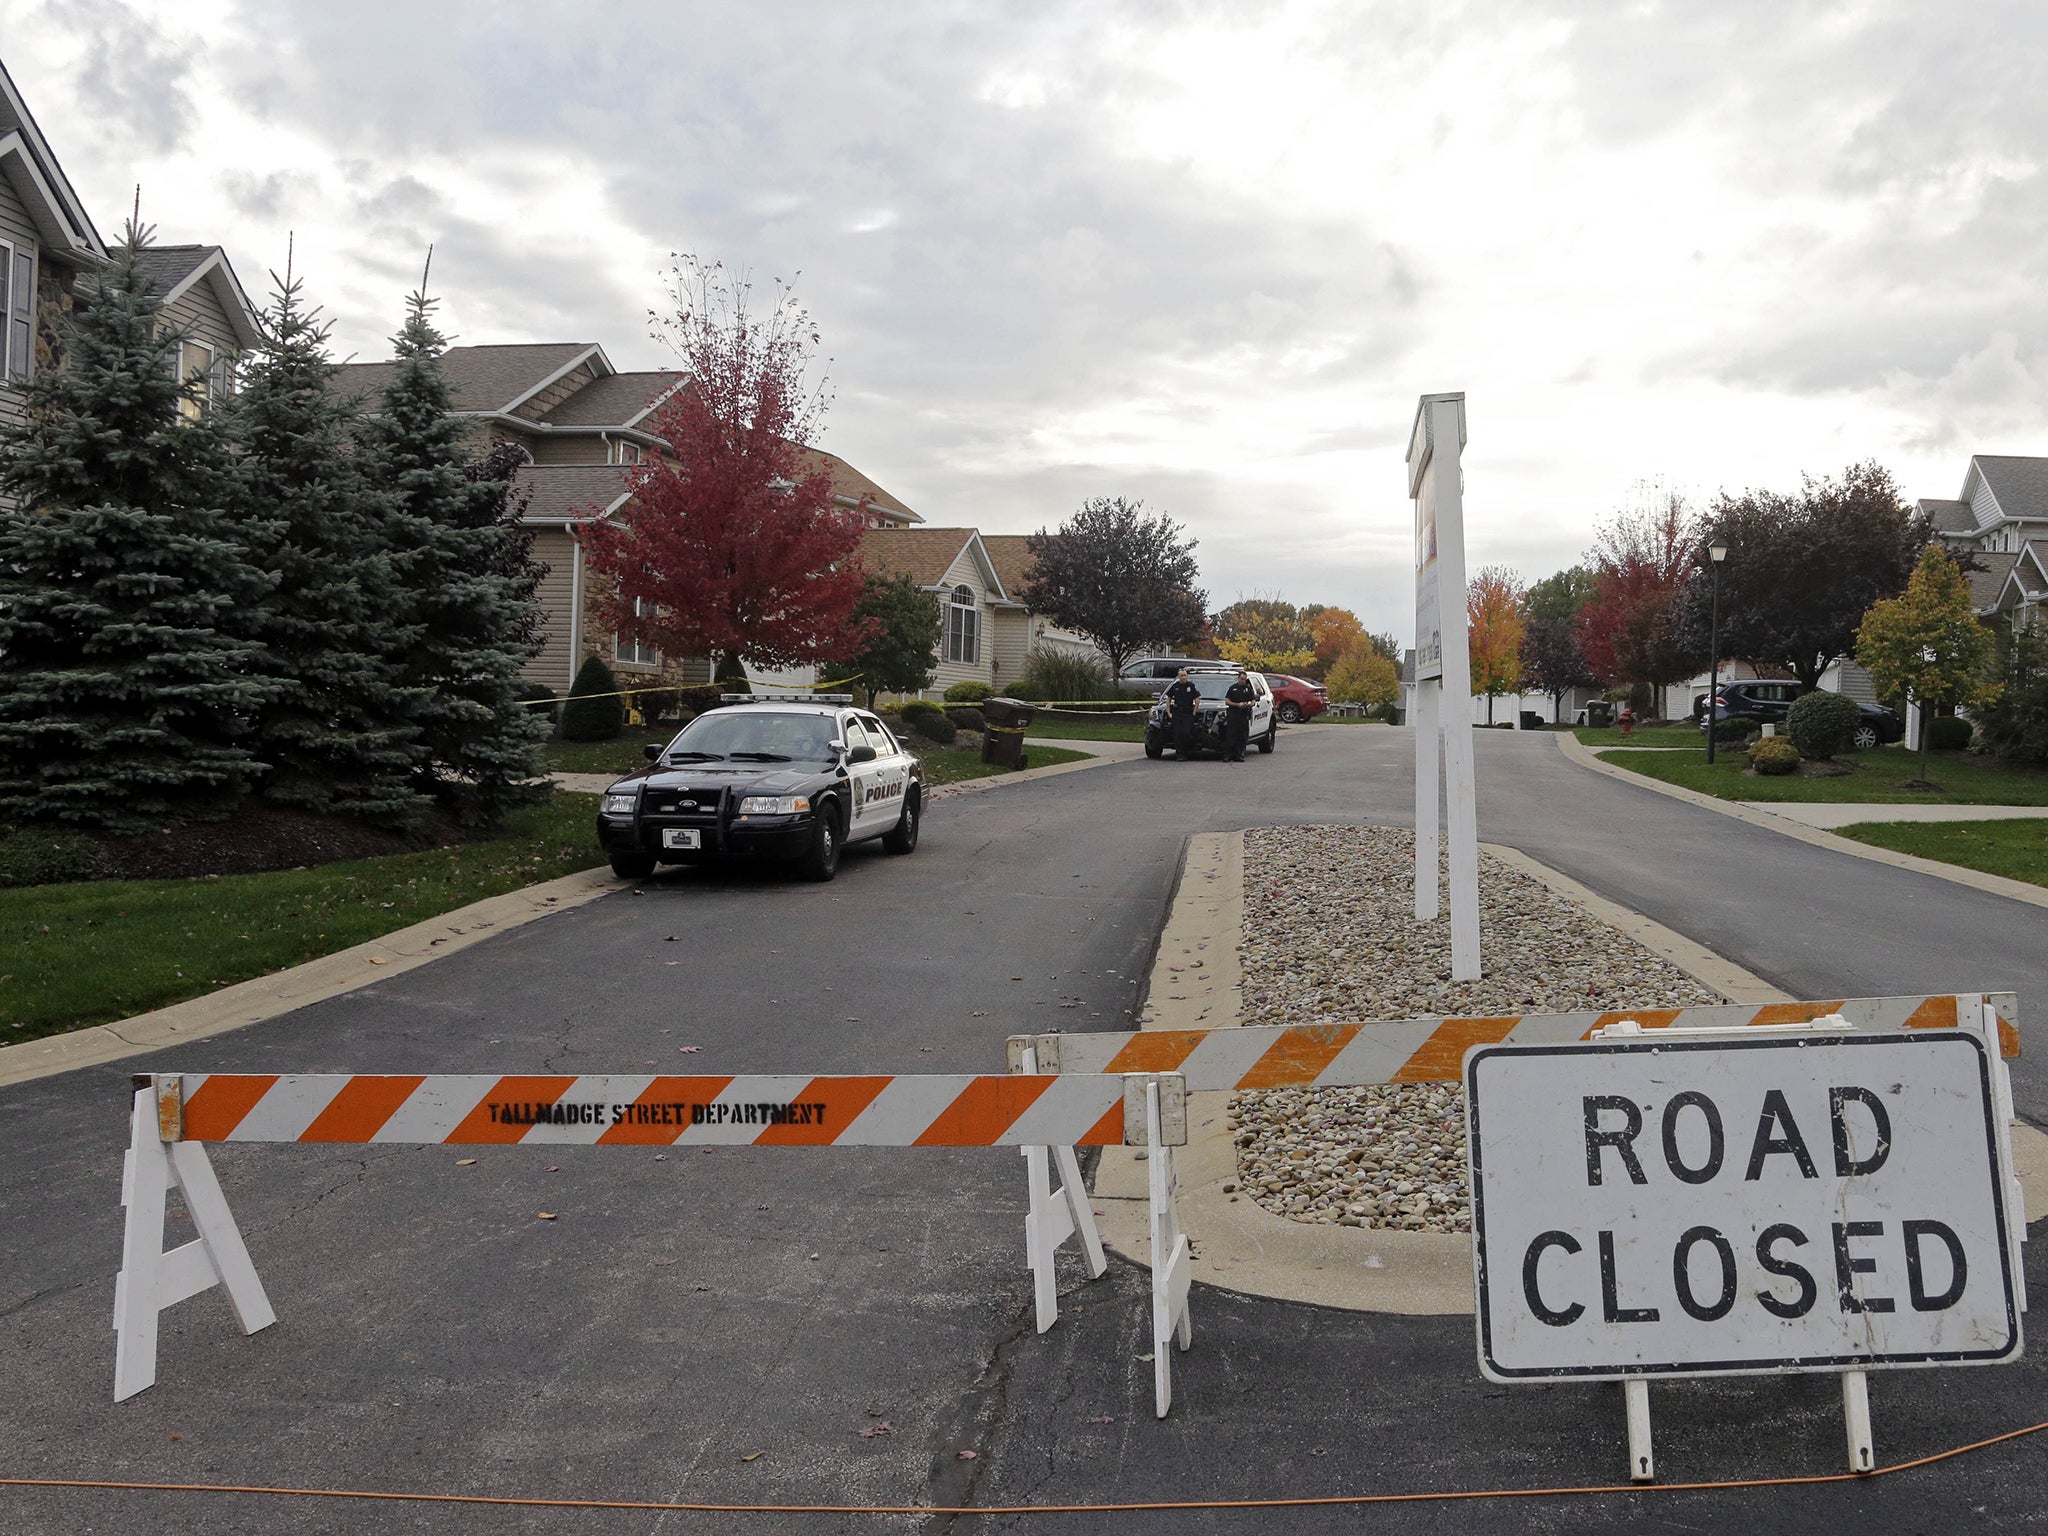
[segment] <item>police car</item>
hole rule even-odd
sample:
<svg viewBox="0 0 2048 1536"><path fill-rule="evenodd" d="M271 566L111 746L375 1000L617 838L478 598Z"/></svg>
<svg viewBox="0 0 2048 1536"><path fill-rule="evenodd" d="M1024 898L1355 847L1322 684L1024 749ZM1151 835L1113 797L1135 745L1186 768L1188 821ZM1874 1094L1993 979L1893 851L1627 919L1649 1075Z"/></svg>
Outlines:
<svg viewBox="0 0 2048 1536"><path fill-rule="evenodd" d="M724 695L723 706L692 719L664 748L649 747L650 767L611 784L601 799L597 834L616 876L643 879L660 864L692 863L724 855L763 855L795 860L808 879L831 881L845 844L876 838L893 854L910 854L917 846L924 782L922 767L873 713L850 707L851 695Z"/></svg>
<svg viewBox="0 0 2048 1536"><path fill-rule="evenodd" d="M1224 749L1225 695L1238 676L1235 668L1188 667L1189 677L1200 693L1193 730L1192 748L1220 752ZM1248 743L1263 753L1274 752L1277 735L1272 692L1263 675L1252 671L1246 677L1255 694L1248 730ZM1143 746L1147 757L1158 760L1174 741L1174 726L1163 691L1148 713Z"/></svg>

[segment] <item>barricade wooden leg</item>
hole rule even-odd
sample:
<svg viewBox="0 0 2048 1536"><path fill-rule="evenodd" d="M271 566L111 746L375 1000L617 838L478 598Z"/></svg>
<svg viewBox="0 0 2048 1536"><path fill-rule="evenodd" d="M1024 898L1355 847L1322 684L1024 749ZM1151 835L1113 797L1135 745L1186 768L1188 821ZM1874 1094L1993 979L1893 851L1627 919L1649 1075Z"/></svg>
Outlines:
<svg viewBox="0 0 2048 1536"><path fill-rule="evenodd" d="M1637 1483L1654 1481L1654 1461L1650 1410L1649 1383L1645 1378L1630 1378L1623 1383L1627 1426L1630 1478Z"/></svg>
<svg viewBox="0 0 2048 1536"><path fill-rule="evenodd" d="M1173 1148L1164 1144L1161 1128L1158 1083L1146 1084L1146 1134L1149 1175L1156 1417L1166 1417L1172 1402L1171 1347L1187 1350L1193 1342L1188 1304L1191 1277L1191 1253L1188 1239L1179 1229L1175 1204L1177 1185Z"/></svg>
<svg viewBox="0 0 2048 1536"><path fill-rule="evenodd" d="M1028 1263L1033 1276L1036 1332L1045 1333L1058 1319L1057 1252L1069 1238L1079 1235L1089 1278L1101 1278L1107 1268L1087 1191L1072 1146L1029 1146L1022 1148L1027 1168L1028 1198L1026 1232ZM1036 1052L1027 1046L1022 1054L1022 1072L1036 1074ZM1061 1185L1056 1191L1049 1182L1055 1164L1060 1177Z"/></svg>
<svg viewBox="0 0 2048 1536"><path fill-rule="evenodd" d="M125 1400L155 1384L158 1317L165 1309L217 1284L224 1286L236 1318L244 1333L254 1333L276 1319L201 1143L164 1143L159 1133L155 1090L145 1087L136 1092L123 1183L125 1215L122 1267L116 1281L113 1325L116 1333L115 1401ZM163 1247L168 1192L179 1188L199 1236L168 1253Z"/></svg>
<svg viewBox="0 0 2048 1536"><path fill-rule="evenodd" d="M1867 1473L1875 1470L1868 1406L1866 1374L1862 1371L1848 1371L1843 1374L1842 1387L1849 1466L1852 1472Z"/></svg>
<svg viewBox="0 0 2048 1536"><path fill-rule="evenodd" d="M1998 1133L1997 1150L2006 1193L2008 1244L2012 1284L2020 1311L2028 1310L2023 1245L2029 1240L2024 1199L2019 1186L2012 1151L2012 1127L2015 1122L2009 1070L2003 1055L1998 1015L1990 1000L1978 994L1961 994L1955 998L1958 1026L1975 1031L1985 1044L1990 1063L1993 1114Z"/></svg>

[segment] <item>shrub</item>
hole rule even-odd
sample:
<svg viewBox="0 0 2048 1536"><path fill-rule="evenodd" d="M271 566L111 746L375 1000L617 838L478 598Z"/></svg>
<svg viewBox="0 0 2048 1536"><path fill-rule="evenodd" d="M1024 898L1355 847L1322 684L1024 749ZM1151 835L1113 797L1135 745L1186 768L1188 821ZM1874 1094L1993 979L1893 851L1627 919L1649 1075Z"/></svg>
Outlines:
<svg viewBox="0 0 2048 1536"><path fill-rule="evenodd" d="M2020 762L2048 763L2048 636L2030 628L2017 634L2001 633L1994 677L2003 685L2000 693L1976 713L1982 747L2001 758Z"/></svg>
<svg viewBox="0 0 2048 1536"><path fill-rule="evenodd" d="M977 704L991 696L993 691L989 685L976 681L962 681L949 686L944 692L944 701L950 704Z"/></svg>
<svg viewBox="0 0 2048 1536"><path fill-rule="evenodd" d="M623 730L625 714L623 698L618 697L618 683L613 670L594 654L586 660L577 672L568 701L563 707L560 726L563 739L571 741L595 741L616 738Z"/></svg>
<svg viewBox="0 0 2048 1536"><path fill-rule="evenodd" d="M900 712L904 723L915 730L918 719L934 716L944 717L944 711L938 704L922 699L911 699L902 704Z"/></svg>
<svg viewBox="0 0 2048 1536"><path fill-rule="evenodd" d="M1796 770L1801 759L1801 753L1791 740L1773 736L1759 739L1748 751L1749 763L1761 775L1786 775Z"/></svg>
<svg viewBox="0 0 2048 1536"><path fill-rule="evenodd" d="M682 712L682 689L671 687L658 687L635 691L629 703L639 711L646 722L652 723L677 717Z"/></svg>
<svg viewBox="0 0 2048 1536"><path fill-rule="evenodd" d="M1862 722L1862 711L1855 701L1841 694L1817 691L1802 696L1794 702L1786 717L1785 728L1792 744L1805 758L1824 761L1851 747L1855 731Z"/></svg>
<svg viewBox="0 0 2048 1536"><path fill-rule="evenodd" d="M1959 751L1969 748L1972 735L1972 727L1969 721L1953 716L1940 716L1924 720L1923 727L1927 734L1927 743L1932 750Z"/></svg>
<svg viewBox="0 0 2048 1536"><path fill-rule="evenodd" d="M1038 699L1064 701L1112 698L1116 696L1108 671L1099 660L1039 646L1030 653L1021 682L1039 690Z"/></svg>
<svg viewBox="0 0 2048 1536"><path fill-rule="evenodd" d="M1043 702L1054 695L1026 680L1022 680L1000 691L1002 696L1028 702Z"/></svg>
<svg viewBox="0 0 2048 1536"><path fill-rule="evenodd" d="M918 734L938 745L950 746L955 734L954 724L943 711L934 709L928 713L921 712L914 717L906 717L906 723Z"/></svg>
<svg viewBox="0 0 2048 1536"><path fill-rule="evenodd" d="M961 705L947 708L945 714L957 729L979 732L986 731L986 720L982 711L969 705Z"/></svg>
<svg viewBox="0 0 2048 1536"><path fill-rule="evenodd" d="M1714 735L1717 742L1732 742L1745 740L1759 729L1756 721L1747 717L1724 717L1717 721L1714 728Z"/></svg>
<svg viewBox="0 0 2048 1536"><path fill-rule="evenodd" d="M560 708L554 692L546 686L530 680L523 680L514 686L515 697L523 701L533 701L524 705L524 713L548 720L552 726L559 721Z"/></svg>
<svg viewBox="0 0 2048 1536"><path fill-rule="evenodd" d="M11 830L0 830L0 887L38 885L94 879L101 873L100 844L89 835L74 831L39 827L25 827Z"/></svg>

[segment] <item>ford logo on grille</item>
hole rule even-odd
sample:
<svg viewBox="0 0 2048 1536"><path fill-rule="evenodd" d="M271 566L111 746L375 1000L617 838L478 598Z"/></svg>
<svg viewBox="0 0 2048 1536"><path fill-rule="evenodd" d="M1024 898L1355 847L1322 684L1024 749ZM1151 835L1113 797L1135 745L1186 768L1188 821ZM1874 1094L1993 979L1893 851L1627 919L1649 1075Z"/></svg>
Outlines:
<svg viewBox="0 0 2048 1536"><path fill-rule="evenodd" d="M676 808L684 810L693 810L697 808L696 802L688 800L679 800Z"/></svg>

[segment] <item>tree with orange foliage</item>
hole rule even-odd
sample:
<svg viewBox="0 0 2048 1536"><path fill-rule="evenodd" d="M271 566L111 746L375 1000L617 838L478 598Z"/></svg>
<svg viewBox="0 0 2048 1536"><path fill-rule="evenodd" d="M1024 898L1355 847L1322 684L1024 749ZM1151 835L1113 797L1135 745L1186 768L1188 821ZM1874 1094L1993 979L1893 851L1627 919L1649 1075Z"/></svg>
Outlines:
<svg viewBox="0 0 2048 1536"><path fill-rule="evenodd" d="M709 655L715 663L748 660L775 667L798 666L844 654L867 638L872 625L854 617L865 583L856 553L865 522L865 506L849 511L837 507L828 475L804 469L801 450L815 438L830 399L806 380L819 337L810 317L783 287L765 318L750 312L750 284L715 265L684 256L673 273L674 315L663 321L689 383L660 407L649 427L672 449L625 470L633 501L620 519L579 522L575 530L607 588L598 603L601 623L673 657Z"/></svg>
<svg viewBox="0 0 2048 1536"><path fill-rule="evenodd" d="M1521 666L1520 655L1525 625L1525 593L1523 583L1508 566L1490 565L1477 572L1468 583L1468 638L1472 692L1487 696L1489 725L1493 723L1494 698L1519 691Z"/></svg>
<svg viewBox="0 0 2048 1536"><path fill-rule="evenodd" d="M1361 620L1349 610L1338 607L1315 607L1304 611L1317 661L1322 668L1329 668L1348 652L1366 640L1366 632Z"/></svg>

